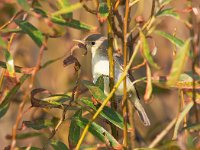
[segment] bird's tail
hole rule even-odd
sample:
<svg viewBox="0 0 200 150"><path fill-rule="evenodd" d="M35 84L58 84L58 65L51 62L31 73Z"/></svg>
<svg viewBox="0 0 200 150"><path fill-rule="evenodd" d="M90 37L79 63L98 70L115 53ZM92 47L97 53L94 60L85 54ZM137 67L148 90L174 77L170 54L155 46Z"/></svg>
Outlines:
<svg viewBox="0 0 200 150"><path fill-rule="evenodd" d="M134 106L139 116L139 117L145 126L150 126L150 121L142 105L141 104L139 99L136 93L131 93L130 98L131 102Z"/></svg>

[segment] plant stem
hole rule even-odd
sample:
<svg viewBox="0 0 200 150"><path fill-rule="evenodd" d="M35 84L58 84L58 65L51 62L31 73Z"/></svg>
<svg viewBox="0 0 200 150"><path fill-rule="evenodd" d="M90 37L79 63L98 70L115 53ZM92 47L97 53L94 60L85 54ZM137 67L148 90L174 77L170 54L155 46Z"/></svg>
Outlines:
<svg viewBox="0 0 200 150"><path fill-rule="evenodd" d="M123 139L123 145L126 150L128 147L128 141L127 124L128 117L127 110L128 110L127 105L127 97L126 78L124 78L123 83L123 94L122 107L124 122ZM125 12L123 28L123 47L124 63L124 69L126 68L127 62L127 50L128 52L127 43L128 39L127 38L128 22L129 14L129 0L126 0L125 8Z"/></svg>
<svg viewBox="0 0 200 150"><path fill-rule="evenodd" d="M113 51L114 48L113 47L113 31L112 24L114 24L112 19L113 15L112 11L113 9L113 4L112 0L107 0L107 4L109 9L108 24L108 49L109 65L109 85L110 89L113 89L115 76L114 71L114 66L115 68L114 64ZM111 126L112 135L117 139L118 138L117 127L112 124L110 124ZM114 96L111 99L111 108L114 108L112 109L117 110L117 104L116 104Z"/></svg>

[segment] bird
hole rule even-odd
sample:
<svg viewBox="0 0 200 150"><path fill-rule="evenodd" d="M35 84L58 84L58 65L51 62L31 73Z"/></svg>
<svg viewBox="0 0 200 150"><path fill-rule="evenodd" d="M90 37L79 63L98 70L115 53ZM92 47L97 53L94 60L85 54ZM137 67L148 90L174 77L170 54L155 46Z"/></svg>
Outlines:
<svg viewBox="0 0 200 150"><path fill-rule="evenodd" d="M104 91L105 95L108 95L110 91L109 82L109 68L108 47L108 38L99 33L94 33L96 34L91 34L87 36L82 40L74 40L77 44L78 48L81 48L86 50L86 54L89 50L92 54L91 58L92 62L92 72L93 82L95 83L99 77L103 75L104 81ZM150 126L150 121L143 107L140 102L140 98L137 90L134 84L133 85L134 80L133 76L129 72L126 77L127 91L128 97L133 105L134 105L136 112L138 113L139 117L145 126ZM123 58L116 53L113 54L114 62L114 71L115 77L114 82L117 83L117 82L120 78L123 72ZM117 96L123 96L123 83L121 83L119 87L116 89L115 94Z"/></svg>

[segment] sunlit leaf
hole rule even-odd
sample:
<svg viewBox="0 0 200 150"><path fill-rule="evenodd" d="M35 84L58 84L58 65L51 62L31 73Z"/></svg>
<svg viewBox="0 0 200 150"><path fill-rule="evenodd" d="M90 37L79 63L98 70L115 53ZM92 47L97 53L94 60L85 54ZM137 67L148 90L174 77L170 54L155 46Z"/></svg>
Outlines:
<svg viewBox="0 0 200 150"><path fill-rule="evenodd" d="M180 18L179 14L176 13L173 9L174 8L168 8L166 9L161 10L155 15L158 16L169 16L173 17L177 19L181 19Z"/></svg>
<svg viewBox="0 0 200 150"><path fill-rule="evenodd" d="M179 115L175 125L173 137L172 139L175 139L173 140L177 139L178 133L178 132L180 125L184 118L188 113L194 104L195 103L191 102L187 104L183 110Z"/></svg>
<svg viewBox="0 0 200 150"><path fill-rule="evenodd" d="M99 76L95 84L97 86L103 91L104 91L104 76L102 75L100 76Z"/></svg>
<svg viewBox="0 0 200 150"><path fill-rule="evenodd" d="M77 118L81 117L82 113L81 109L80 111L79 109L74 115L71 121L70 127L69 130L68 140L70 149L72 149L77 145L80 135L80 128L76 123L76 122L73 118L79 117Z"/></svg>
<svg viewBox="0 0 200 150"><path fill-rule="evenodd" d="M29 5L27 0L17 0L19 5L25 10L28 11L30 9L30 5Z"/></svg>
<svg viewBox="0 0 200 150"><path fill-rule="evenodd" d="M5 48L7 48L7 44L6 43L2 38L1 36L0 38L0 47ZM2 32L2 31L1 30L1 32Z"/></svg>
<svg viewBox="0 0 200 150"><path fill-rule="evenodd" d="M66 26L74 28L80 30L92 31L96 29L96 27L89 25L79 21L80 20L76 20L71 18L67 20L66 20L61 17L52 16L51 18L50 16L50 20L54 23L62 26ZM43 10L39 8L34 8L34 10L35 12L40 14L41 16L46 17L48 16L46 12Z"/></svg>
<svg viewBox="0 0 200 150"><path fill-rule="evenodd" d="M149 66L147 63L146 68L146 70L147 74L146 72L147 76L147 83L144 97L144 100L147 101L150 97L152 93L152 89L153 91L152 86L151 73L151 71Z"/></svg>
<svg viewBox="0 0 200 150"><path fill-rule="evenodd" d="M160 68L154 61L149 48L148 43L145 37L145 36L141 30L140 33L140 37L142 44L142 52L145 59L146 59L150 66L155 67L153 68L159 69Z"/></svg>
<svg viewBox="0 0 200 150"><path fill-rule="evenodd" d="M184 42L180 39L172 35L162 31L158 30L156 30L155 33L161 36L162 36L170 41L170 42L178 47L182 47L184 44Z"/></svg>
<svg viewBox="0 0 200 150"><path fill-rule="evenodd" d="M41 120L29 121L23 121L23 125L24 125L29 128L34 128L32 129L38 130L51 127L55 126L58 121L58 119L54 119L50 120L40 119Z"/></svg>
<svg viewBox="0 0 200 150"><path fill-rule="evenodd" d="M28 146L26 147L22 147L16 149L20 150L43 150L40 148Z"/></svg>
<svg viewBox="0 0 200 150"><path fill-rule="evenodd" d="M187 40L183 46L181 49L180 47L180 49L176 55L176 56L173 62L171 71L170 72L169 79L168 77L167 85L174 85L178 80L183 69L185 64L186 64L188 55L189 55L190 44L190 40Z"/></svg>
<svg viewBox="0 0 200 150"><path fill-rule="evenodd" d="M43 43L44 39L44 37L40 31L35 27L31 24L25 20L15 20L15 22L24 32L28 34L39 47L41 47Z"/></svg>
<svg viewBox="0 0 200 150"><path fill-rule="evenodd" d="M119 128L123 130L124 128L123 117L116 111L111 108L110 108L106 106L105 106L101 112L100 115L101 116L113 124ZM95 110L96 112L99 107L94 105L91 99L89 98L84 97L79 100L89 107L94 110ZM129 124L128 127L130 127Z"/></svg>
<svg viewBox="0 0 200 150"><path fill-rule="evenodd" d="M52 22L63 26L63 25L66 26L81 30L86 30L88 31L93 30L96 28L93 26L91 26L79 21L80 20L71 19L67 21L61 18L57 17L53 17L55 16L51 17L51 20Z"/></svg>
<svg viewBox="0 0 200 150"><path fill-rule="evenodd" d="M21 133L16 135L16 139L21 140L31 138L40 136L44 136L44 133L34 132L30 132L26 133Z"/></svg>
<svg viewBox="0 0 200 150"><path fill-rule="evenodd" d="M63 142L55 140L52 140L50 143L54 150L70 150L68 148Z"/></svg>
<svg viewBox="0 0 200 150"><path fill-rule="evenodd" d="M88 88L90 92L93 96L94 98L99 100L103 100L107 97L106 96L102 90L98 87L93 84L92 82L84 80L84 81L81 82Z"/></svg>
<svg viewBox="0 0 200 150"><path fill-rule="evenodd" d="M98 18L100 22L102 22L106 21L107 18L109 14L109 9L106 2L102 1L99 3L98 10Z"/></svg>
<svg viewBox="0 0 200 150"><path fill-rule="evenodd" d="M59 0L57 1L59 10L62 9L64 9L70 6L70 4L68 0ZM72 18L73 14L74 13L70 12L68 13L62 14L62 17L66 19Z"/></svg>
<svg viewBox="0 0 200 150"><path fill-rule="evenodd" d="M78 9L82 7L82 3L77 3L75 4L66 6L55 12L50 15L55 16L56 16L69 13L69 12L73 12L73 11Z"/></svg>
<svg viewBox="0 0 200 150"><path fill-rule="evenodd" d="M6 61L6 63L7 71L8 71L10 76L13 77L15 76L15 71L14 62L13 58L11 54L8 50L4 49L3 50Z"/></svg>
<svg viewBox="0 0 200 150"><path fill-rule="evenodd" d="M89 133L90 131L95 137L104 142L106 142L108 140L110 145L114 148L122 148L121 146L113 136L106 130L101 126L94 122L90 125L89 129ZM89 121L87 119L83 118L76 118L76 122L81 128L85 128L86 125Z"/></svg>
<svg viewBox="0 0 200 150"><path fill-rule="evenodd" d="M31 101L32 107L49 108L61 108L61 109L67 104L64 104L65 102L70 100L71 98L71 97L65 94L58 94L52 95L50 91L46 90L47 89L37 88L39 89L35 89L31 91ZM44 98L39 98L35 97L39 94L49 94L49 96L47 96Z"/></svg>
<svg viewBox="0 0 200 150"><path fill-rule="evenodd" d="M16 84L7 94L0 105L0 118L3 117L6 113L9 107L10 103L10 102L12 98L17 92L21 86L28 77L31 77L28 75L24 75L20 78L19 83Z"/></svg>

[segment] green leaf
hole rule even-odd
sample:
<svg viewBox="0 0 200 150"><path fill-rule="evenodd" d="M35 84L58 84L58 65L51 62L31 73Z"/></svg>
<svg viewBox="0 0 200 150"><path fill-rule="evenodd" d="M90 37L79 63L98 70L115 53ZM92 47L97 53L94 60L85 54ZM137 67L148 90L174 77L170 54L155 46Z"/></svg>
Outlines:
<svg viewBox="0 0 200 150"><path fill-rule="evenodd" d="M80 127L77 125L75 120L73 119L72 118L69 130L68 140L70 149L76 148L74 147L77 145L80 135ZM82 112L83 111L79 110L74 114L73 118L79 117L77 118L81 117L82 113Z"/></svg>
<svg viewBox="0 0 200 150"><path fill-rule="evenodd" d="M180 47L180 49L176 55L175 60L173 62L170 74L169 75L168 82L167 80L167 85L171 85L170 86L175 84L179 79L181 73L187 60L189 54L190 44L190 40L188 39L185 43L181 49Z"/></svg>
<svg viewBox="0 0 200 150"><path fill-rule="evenodd" d="M180 18L179 14L176 13L173 9L174 8L166 8L168 9L161 10L155 15L158 16L169 16L173 17L177 19L181 19Z"/></svg>
<svg viewBox="0 0 200 150"><path fill-rule="evenodd" d="M106 130L101 126L94 122L90 125L89 129L89 133L90 132L97 138L103 142L108 142L108 141L110 142L106 144L110 144L112 147L112 148L116 149L118 148L122 148L122 147L112 135ZM81 128L85 128L85 127L89 121L87 119L83 118L76 118L76 122Z"/></svg>
<svg viewBox="0 0 200 150"><path fill-rule="evenodd" d="M27 0L17 0L19 5L25 10L27 11L31 8L30 7Z"/></svg>
<svg viewBox="0 0 200 150"><path fill-rule="evenodd" d="M155 33L161 36L162 36L170 41L170 42L178 47L182 47L184 44L184 42L180 39L179 39L172 35L162 31L156 30Z"/></svg>
<svg viewBox="0 0 200 150"><path fill-rule="evenodd" d="M140 32L140 39L142 43L142 51L144 58L148 61L149 65L155 68L156 69L160 69L160 67L155 63L151 54L150 51L147 40L146 40L145 36L141 30Z"/></svg>
<svg viewBox="0 0 200 150"><path fill-rule="evenodd" d="M24 147L16 148L19 150L43 150L41 148L33 147L27 146L29 147Z"/></svg>
<svg viewBox="0 0 200 150"><path fill-rule="evenodd" d="M0 38L0 46L5 49L7 48L7 44L6 43L2 38L1 36Z"/></svg>
<svg viewBox="0 0 200 150"><path fill-rule="evenodd" d="M95 30L95 27L90 25L84 24L86 23L81 22L78 20L73 19L71 18L66 20L61 17L52 16L51 18L50 16L51 21L56 24L63 26L66 26L74 28L79 30L83 30L90 31ZM43 10L39 8L34 8L34 10L35 12L40 14L41 16L46 17L48 16L46 12Z"/></svg>
<svg viewBox="0 0 200 150"><path fill-rule="evenodd" d="M54 150L69 150L67 146L63 143L60 141L55 140L51 140L51 142L50 143Z"/></svg>
<svg viewBox="0 0 200 150"><path fill-rule="evenodd" d="M0 105L0 118L4 116L6 113L9 107L10 103L10 102L12 98L17 92L21 86L28 77L30 77L30 75L23 75L20 79L19 83L18 83L9 91Z"/></svg>
<svg viewBox="0 0 200 150"><path fill-rule="evenodd" d="M178 130L181 122L188 113L194 104L195 103L191 102L187 104L183 110L179 115L175 125L173 137L172 139L175 139L173 140L177 139L178 134Z"/></svg>
<svg viewBox="0 0 200 150"><path fill-rule="evenodd" d="M106 106L105 106L101 112L100 115L107 120L119 128L123 130L124 128L123 117L117 112L111 108L110 108ZM91 99L87 97L88 98L84 97L79 100L89 107L96 111L98 111L96 110L100 107L94 105ZM129 124L128 127L130 127Z"/></svg>
<svg viewBox="0 0 200 150"><path fill-rule="evenodd" d="M46 128L53 127L57 124L58 120L58 119L47 120L41 119L40 120L32 121L23 121L23 125L24 125L29 128L34 128L32 129L38 130Z"/></svg>
<svg viewBox="0 0 200 150"><path fill-rule="evenodd" d="M76 10L82 7L82 3L75 3L77 4L69 5L65 6L59 10L51 14L52 16L56 16L69 13L74 11L75 10Z"/></svg>
<svg viewBox="0 0 200 150"><path fill-rule="evenodd" d="M151 72L151 70L148 64L147 63L146 70L147 81L146 88L144 98L145 102L146 101L149 99L150 99L152 92L153 88L152 87Z"/></svg>
<svg viewBox="0 0 200 150"><path fill-rule="evenodd" d="M98 11L98 18L100 22L102 22L106 21L107 18L109 14L109 9L106 2L101 1L99 4Z"/></svg>
<svg viewBox="0 0 200 150"><path fill-rule="evenodd" d="M44 136L44 133L34 132L27 132L29 133L24 133L18 134L16 135L16 139L20 140L30 138L41 136Z"/></svg>
<svg viewBox="0 0 200 150"><path fill-rule="evenodd" d="M57 1L59 10L62 9L64 9L70 6L70 4L68 0L59 0ZM73 14L72 12L68 12L70 13L62 14L62 16L65 20L66 19L72 18Z"/></svg>
<svg viewBox="0 0 200 150"><path fill-rule="evenodd" d="M103 100L107 97L106 96L102 90L98 87L93 84L92 82L84 80L84 81L81 82L88 88L90 92L93 96L94 98L99 100Z"/></svg>
<svg viewBox="0 0 200 150"><path fill-rule="evenodd" d="M15 71L14 62L13 58L11 54L8 50L4 49L3 50L6 61L6 66L10 76L13 77L15 76Z"/></svg>
<svg viewBox="0 0 200 150"><path fill-rule="evenodd" d="M81 30L85 30L90 31L95 29L95 27L91 26L79 21L80 20L71 19L67 21L61 18L57 17L53 17L55 16L51 17L51 20L52 22L63 26L63 25L66 26Z"/></svg>
<svg viewBox="0 0 200 150"><path fill-rule="evenodd" d="M104 91L104 75L100 75L102 76L99 76L95 84L97 86L103 91Z"/></svg>
<svg viewBox="0 0 200 150"><path fill-rule="evenodd" d="M40 31L35 27L31 24L25 20L15 20L15 22L24 32L28 34L39 47L41 47L43 43L44 39L44 37Z"/></svg>

